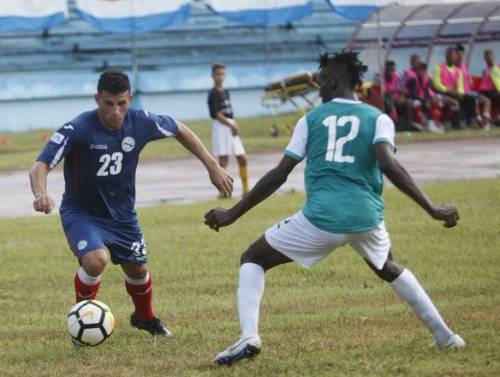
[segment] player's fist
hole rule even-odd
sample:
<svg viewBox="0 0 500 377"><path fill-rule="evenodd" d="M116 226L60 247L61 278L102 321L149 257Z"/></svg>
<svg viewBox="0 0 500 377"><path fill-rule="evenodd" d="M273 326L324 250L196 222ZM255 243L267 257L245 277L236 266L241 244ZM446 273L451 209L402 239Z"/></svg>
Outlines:
<svg viewBox="0 0 500 377"><path fill-rule="evenodd" d="M436 220L444 221L444 226L448 228L455 226L460 218L457 208L453 206L440 206L433 208L431 215Z"/></svg>
<svg viewBox="0 0 500 377"><path fill-rule="evenodd" d="M45 194L39 196L34 200L33 205L34 209L38 212L42 212L46 214L50 213L54 208L55 206L55 201L49 196Z"/></svg>
<svg viewBox="0 0 500 377"><path fill-rule="evenodd" d="M235 220L231 214L230 210L222 208L216 208L212 209L205 214L205 224L209 226L212 230L218 231L220 227L223 227L232 224Z"/></svg>

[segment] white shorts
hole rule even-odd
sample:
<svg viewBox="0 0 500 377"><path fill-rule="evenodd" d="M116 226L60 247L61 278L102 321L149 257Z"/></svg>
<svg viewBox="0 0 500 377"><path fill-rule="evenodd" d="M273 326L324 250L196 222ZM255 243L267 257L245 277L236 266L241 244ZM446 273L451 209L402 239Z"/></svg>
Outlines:
<svg viewBox="0 0 500 377"><path fill-rule="evenodd" d="M231 129L227 126L216 120L215 120L213 124L212 133L212 154L215 156L239 156L245 154L245 150L239 136L234 136Z"/></svg>
<svg viewBox="0 0 500 377"><path fill-rule="evenodd" d="M309 268L324 259L335 249L348 243L364 258L380 270L387 260L391 245L388 232L386 230L384 220L374 229L366 232L348 233L330 233L317 228L299 211L295 215L288 219L281 221L270 228L265 233L265 238L269 245L305 268Z"/></svg>

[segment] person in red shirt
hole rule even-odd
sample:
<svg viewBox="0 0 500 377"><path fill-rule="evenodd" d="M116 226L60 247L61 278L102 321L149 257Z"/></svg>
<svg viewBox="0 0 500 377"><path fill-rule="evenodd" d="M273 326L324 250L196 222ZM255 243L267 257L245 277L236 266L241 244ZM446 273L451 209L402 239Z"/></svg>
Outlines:
<svg viewBox="0 0 500 377"><path fill-rule="evenodd" d="M500 124L500 64L495 64L495 56L492 50L489 49L484 51L484 58L486 66L483 72L479 90L481 94L489 98L492 103L492 107L496 112L496 122Z"/></svg>
<svg viewBox="0 0 500 377"><path fill-rule="evenodd" d="M412 117L411 115L412 111L411 106L408 106L408 102L407 97L403 90L402 80L396 70L396 66L395 62L391 60L387 60L385 66L384 74L382 78L384 86L384 112L390 116L394 121L398 130L406 130L416 128L421 131L422 127L415 123L410 122ZM417 127L412 127L413 123Z"/></svg>
<svg viewBox="0 0 500 377"><path fill-rule="evenodd" d="M412 71L411 76L407 74L406 86L406 90L414 108L414 120L422 125L426 125L429 131L434 132L443 132L444 130L440 122L441 114L441 102L436 94L432 89L431 84L431 80L427 72L427 64L418 61L418 65Z"/></svg>

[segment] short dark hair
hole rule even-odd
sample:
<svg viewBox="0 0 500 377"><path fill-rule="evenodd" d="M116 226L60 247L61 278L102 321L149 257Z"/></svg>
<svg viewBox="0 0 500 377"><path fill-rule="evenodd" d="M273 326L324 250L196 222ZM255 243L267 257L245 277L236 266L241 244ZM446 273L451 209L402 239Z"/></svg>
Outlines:
<svg viewBox="0 0 500 377"><path fill-rule="evenodd" d="M98 93L105 91L111 94L119 94L131 90L131 87L128 75L124 71L120 69L108 69L101 73L98 81L97 88Z"/></svg>
<svg viewBox="0 0 500 377"><path fill-rule="evenodd" d="M396 66L396 63L392 60L386 60L385 65L387 67L391 66L394 67Z"/></svg>
<svg viewBox="0 0 500 377"><path fill-rule="evenodd" d="M362 85L362 78L363 74L367 71L368 67L361 62L358 57L359 53L351 51L352 50L343 49L339 52L335 52L333 56L331 56L327 53L321 55L319 61L320 64L319 69L327 69L333 66L342 66L350 78L350 83L352 90L358 85Z"/></svg>
<svg viewBox="0 0 500 377"><path fill-rule="evenodd" d="M465 52L465 48L461 43L457 43L455 47L456 50L458 51Z"/></svg>
<svg viewBox="0 0 500 377"><path fill-rule="evenodd" d="M226 65L222 63L218 62L214 62L216 63L213 63L211 69L212 67L212 74L215 73L216 70L221 69L225 69L226 67Z"/></svg>

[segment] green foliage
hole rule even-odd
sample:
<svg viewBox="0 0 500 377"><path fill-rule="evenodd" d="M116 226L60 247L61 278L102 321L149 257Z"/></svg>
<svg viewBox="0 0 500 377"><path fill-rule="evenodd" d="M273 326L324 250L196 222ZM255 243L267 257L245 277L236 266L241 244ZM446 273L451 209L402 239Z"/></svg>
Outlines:
<svg viewBox="0 0 500 377"><path fill-rule="evenodd" d="M460 208L461 220L458 228L446 229L431 219L411 201L391 187L386 191L387 221L396 260L412 270L430 294L445 318L469 343L465 349L453 353L425 346L432 342L431 335L386 283L381 282L349 247L342 248L311 270L304 270L293 263L268 272L260 322L264 350L257 359L227 368L216 368L210 363L215 354L237 339L239 332L235 298L240 254L248 244L276 221L297 211L303 202L304 194L290 193L268 199L232 226L216 233L203 226L202 215L212 206L231 206L232 200L189 205L168 205L140 210L140 217L150 253L149 265L155 282L155 305L157 313L175 334L174 340L153 339L148 334L132 329L127 321L133 306L125 291L121 269L108 265L98 298L111 307L117 321L115 332L107 342L96 348L73 350L66 329L66 315L74 300L72 282L78 264L68 249L57 216L41 216L18 219L1 219L0 310L0 376L9 376L312 376L500 376L499 341L500 280L498 276L500 241L500 195L498 180L428 184L423 188L437 202L454 203Z"/></svg>
<svg viewBox="0 0 500 377"><path fill-rule="evenodd" d="M289 113L274 117L268 116L237 119L241 127L241 134L247 153L252 153L270 151L282 151L287 144L291 136L286 130L293 128L299 117L298 113ZM37 157L43 148L47 138L52 134L53 130L39 130L20 133L0 133L0 171L16 169L27 169ZM183 157L189 156L189 152L178 143L157 141L147 145L141 155L142 160ZM479 129L467 129L458 131L449 131L444 134L420 133L399 133L396 138L397 143L439 139L484 137L484 132ZM186 121L187 125L198 135L206 146L210 149L211 141L211 121L206 120L202 121ZM271 137L270 132L273 124L277 125L280 131L277 137ZM492 129L492 136L500 136L500 127Z"/></svg>

